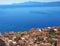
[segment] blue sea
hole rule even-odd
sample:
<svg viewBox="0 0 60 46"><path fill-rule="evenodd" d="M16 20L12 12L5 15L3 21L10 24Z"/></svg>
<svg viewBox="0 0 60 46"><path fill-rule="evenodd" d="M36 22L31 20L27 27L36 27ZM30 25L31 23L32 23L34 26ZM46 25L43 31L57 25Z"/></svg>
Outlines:
<svg viewBox="0 0 60 46"><path fill-rule="evenodd" d="M19 31L23 31L30 30L32 28L40 28L49 27L56 26L60 26L60 6L56 6L58 7L28 7L14 8L0 8L0 32L4 32L15 31L15 32Z"/></svg>

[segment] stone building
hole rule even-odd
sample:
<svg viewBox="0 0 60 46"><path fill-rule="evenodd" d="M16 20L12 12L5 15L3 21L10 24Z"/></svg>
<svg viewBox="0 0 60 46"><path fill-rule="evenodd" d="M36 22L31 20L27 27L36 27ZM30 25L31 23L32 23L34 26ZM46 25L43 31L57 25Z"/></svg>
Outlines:
<svg viewBox="0 0 60 46"><path fill-rule="evenodd" d="M1 39L0 40L0 46L7 46L5 42Z"/></svg>

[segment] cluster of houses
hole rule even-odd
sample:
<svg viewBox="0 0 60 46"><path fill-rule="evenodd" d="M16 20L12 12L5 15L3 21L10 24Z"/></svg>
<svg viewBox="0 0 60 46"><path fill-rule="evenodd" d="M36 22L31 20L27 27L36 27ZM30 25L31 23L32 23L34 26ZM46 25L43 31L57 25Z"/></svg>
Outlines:
<svg viewBox="0 0 60 46"><path fill-rule="evenodd" d="M41 28L32 28L31 30L22 32L10 32L3 34L0 33L0 46L60 46L60 26L56 26L54 27Z"/></svg>

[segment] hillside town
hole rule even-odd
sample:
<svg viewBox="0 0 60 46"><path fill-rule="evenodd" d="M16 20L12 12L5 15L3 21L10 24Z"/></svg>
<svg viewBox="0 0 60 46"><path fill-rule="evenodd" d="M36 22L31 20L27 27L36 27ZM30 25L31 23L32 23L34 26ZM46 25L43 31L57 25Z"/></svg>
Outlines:
<svg viewBox="0 0 60 46"><path fill-rule="evenodd" d="M52 27L40 28L33 28L27 31L21 32L13 32L3 33L5 34L0 33L0 46L60 46L60 26L54 26L56 27Z"/></svg>

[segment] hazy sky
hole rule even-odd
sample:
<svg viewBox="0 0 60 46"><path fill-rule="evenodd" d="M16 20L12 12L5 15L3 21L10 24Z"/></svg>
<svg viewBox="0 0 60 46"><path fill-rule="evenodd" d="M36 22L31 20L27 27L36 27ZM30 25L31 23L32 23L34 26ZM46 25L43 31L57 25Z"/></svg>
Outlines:
<svg viewBox="0 0 60 46"><path fill-rule="evenodd" d="M60 1L60 0L0 0L0 4L9 4L16 3L20 3L24 2L31 1L43 2L49 2L56 1Z"/></svg>

